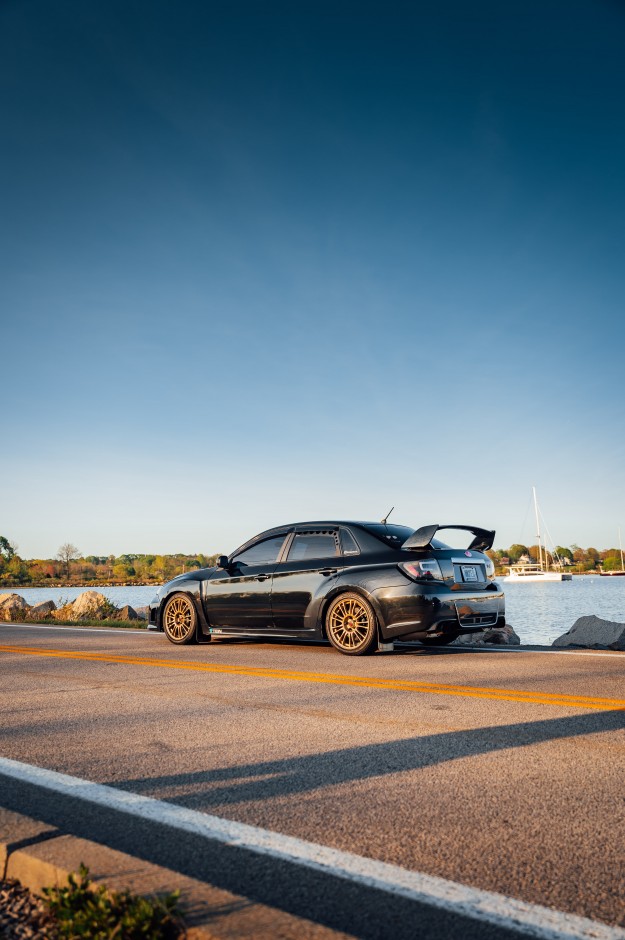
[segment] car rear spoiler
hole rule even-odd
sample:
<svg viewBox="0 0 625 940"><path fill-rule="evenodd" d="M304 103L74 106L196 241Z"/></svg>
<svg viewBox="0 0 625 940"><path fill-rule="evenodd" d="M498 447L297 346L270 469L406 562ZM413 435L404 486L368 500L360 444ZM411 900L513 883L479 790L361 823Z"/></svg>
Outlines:
<svg viewBox="0 0 625 940"><path fill-rule="evenodd" d="M437 531L444 529L454 529L467 531L473 533L475 537L468 547L468 550L482 551L486 551L492 547L494 540L496 534L494 530L488 530L472 526L456 525L442 525L434 524L421 527L417 530L400 546L405 550L424 548L430 545L433 538Z"/></svg>

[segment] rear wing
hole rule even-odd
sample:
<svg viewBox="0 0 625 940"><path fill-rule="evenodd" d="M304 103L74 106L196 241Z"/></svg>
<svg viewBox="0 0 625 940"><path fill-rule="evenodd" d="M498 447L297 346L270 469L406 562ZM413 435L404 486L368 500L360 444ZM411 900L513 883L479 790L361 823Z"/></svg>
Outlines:
<svg viewBox="0 0 625 940"><path fill-rule="evenodd" d="M472 526L456 525L443 525L434 524L420 527L400 546L405 550L424 548L430 545L433 538L437 531L445 529L454 529L467 531L473 533L475 537L468 547L468 550L480 551L484 552L491 548L494 542L495 534L495 530L488 530Z"/></svg>

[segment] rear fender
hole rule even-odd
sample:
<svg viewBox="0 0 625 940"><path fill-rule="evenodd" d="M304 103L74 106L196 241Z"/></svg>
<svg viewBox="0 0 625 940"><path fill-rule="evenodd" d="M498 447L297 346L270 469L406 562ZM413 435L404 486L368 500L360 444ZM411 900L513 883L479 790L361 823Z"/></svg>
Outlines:
<svg viewBox="0 0 625 940"><path fill-rule="evenodd" d="M339 583L332 588L325 597L320 609L317 627L322 637L327 638L325 626L325 618L327 610L331 602L341 594L348 593L358 594L370 604L374 611L379 629L384 630L386 625L384 619L381 608L375 598L363 585L343 583Z"/></svg>

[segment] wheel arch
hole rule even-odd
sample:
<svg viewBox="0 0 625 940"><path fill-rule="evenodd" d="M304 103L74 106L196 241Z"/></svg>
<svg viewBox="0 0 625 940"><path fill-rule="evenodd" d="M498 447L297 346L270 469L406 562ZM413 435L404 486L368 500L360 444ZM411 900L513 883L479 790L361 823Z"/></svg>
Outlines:
<svg viewBox="0 0 625 940"><path fill-rule="evenodd" d="M170 588L160 601L159 607L157 613L157 629L164 633L163 618L163 614L164 608L168 600L175 594L183 594L189 597L194 605L199 629L198 633L206 637L210 636L208 622L205 616L201 600L200 581L187 581L176 584L172 584Z"/></svg>
<svg viewBox="0 0 625 940"><path fill-rule="evenodd" d="M365 600L369 603L373 610L376 618L376 624L379 637L381 629L386 625L379 605L376 599L363 585L344 582L342 582L334 586L326 595L320 608L318 627L323 638L327 640L326 623L326 617L327 609L334 599L340 595L346 593L352 593L360 595Z"/></svg>

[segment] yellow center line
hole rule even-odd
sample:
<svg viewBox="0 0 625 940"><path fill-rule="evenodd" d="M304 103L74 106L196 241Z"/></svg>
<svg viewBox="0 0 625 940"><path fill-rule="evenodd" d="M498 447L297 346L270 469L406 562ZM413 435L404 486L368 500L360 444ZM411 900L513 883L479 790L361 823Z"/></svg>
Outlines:
<svg viewBox="0 0 625 940"><path fill-rule="evenodd" d="M0 645L0 652L97 662L113 663L211 673L307 682L427 694L437 694L567 707L590 709L625 709L625 699L605 698L474 686L387 679L301 671L159 659L122 656L106 654Z"/></svg>

